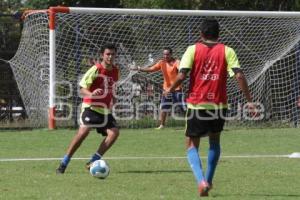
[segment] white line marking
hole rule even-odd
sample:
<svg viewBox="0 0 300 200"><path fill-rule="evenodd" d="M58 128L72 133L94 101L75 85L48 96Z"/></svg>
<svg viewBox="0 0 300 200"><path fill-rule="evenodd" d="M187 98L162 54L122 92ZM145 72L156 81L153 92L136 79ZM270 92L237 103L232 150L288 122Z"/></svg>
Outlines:
<svg viewBox="0 0 300 200"><path fill-rule="evenodd" d="M123 156L125 157L105 157L106 160L138 160L157 159L186 159L186 157L174 156L175 157L170 156L166 156L152 157L151 156L147 157L127 157ZM291 156L289 155L233 155L231 156L221 156L221 159L232 158L288 158ZM0 162L4 162L21 161L55 161L63 159L61 158L0 158ZM88 157L81 157L77 158L75 157L71 159L74 160L86 160L91 159Z"/></svg>

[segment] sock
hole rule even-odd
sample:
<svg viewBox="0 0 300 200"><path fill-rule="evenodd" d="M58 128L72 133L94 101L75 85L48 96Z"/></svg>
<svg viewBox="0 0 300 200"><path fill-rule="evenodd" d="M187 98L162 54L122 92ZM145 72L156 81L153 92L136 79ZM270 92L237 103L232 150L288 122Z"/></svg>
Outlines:
<svg viewBox="0 0 300 200"><path fill-rule="evenodd" d="M97 160L100 160L101 159L101 155L100 154L96 152L94 155L93 154L89 162L93 162Z"/></svg>
<svg viewBox="0 0 300 200"><path fill-rule="evenodd" d="M65 155L62 160L61 163L65 166L67 166L71 159L71 157L67 155Z"/></svg>
<svg viewBox="0 0 300 200"><path fill-rule="evenodd" d="M191 147L193 148L188 149L187 153L188 161L195 177L198 185L199 185L202 180L204 179L203 174L201 161L200 157L198 153L198 151L195 147Z"/></svg>
<svg viewBox="0 0 300 200"><path fill-rule="evenodd" d="M207 168L206 175L206 179L209 184L212 184L212 181L217 164L220 156L221 151L220 144L218 143L210 142L209 146L210 145L208 153Z"/></svg>

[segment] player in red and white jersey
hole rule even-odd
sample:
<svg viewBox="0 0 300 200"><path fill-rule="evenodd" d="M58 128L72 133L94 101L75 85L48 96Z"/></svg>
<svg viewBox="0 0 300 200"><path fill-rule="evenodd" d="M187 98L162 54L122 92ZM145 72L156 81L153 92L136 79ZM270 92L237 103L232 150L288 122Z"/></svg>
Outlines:
<svg viewBox="0 0 300 200"><path fill-rule="evenodd" d="M88 70L84 75L79 84L80 88L80 92L83 96L82 109L80 117L80 127L76 134L73 138L68 148L66 153L61 161L59 166L56 171L57 173L62 174L64 173L73 155L78 148L89 133L92 128L96 128L97 132L102 134L105 137L100 144L95 154L94 154L86 165L89 169L90 164L96 160L99 160L104 154L114 143L117 139L119 135L119 129L115 120L111 112L111 110L113 103L113 92L115 83L119 80L119 69L114 63L116 52L117 51L115 46L111 44L106 44L101 49L101 56L102 60L101 63L97 63Z"/></svg>
<svg viewBox="0 0 300 200"><path fill-rule="evenodd" d="M221 153L220 140L220 135L224 125L227 108L227 92L226 90L227 76L235 76L238 83L248 102L250 107L254 107L247 82L239 64L235 51L231 48L222 43L218 42L219 34L219 25L217 20L213 19L205 19L201 25L201 37L202 41L188 47L181 60L179 69L179 73L176 80L170 88L165 94L171 92L184 81L188 73L190 77L189 88L187 99L186 130L185 132L186 138L187 158L196 179L200 196L208 196L208 192L212 187L213 176ZM201 159L198 152L199 151L200 137L209 136L209 145L206 174L204 174L202 167Z"/></svg>

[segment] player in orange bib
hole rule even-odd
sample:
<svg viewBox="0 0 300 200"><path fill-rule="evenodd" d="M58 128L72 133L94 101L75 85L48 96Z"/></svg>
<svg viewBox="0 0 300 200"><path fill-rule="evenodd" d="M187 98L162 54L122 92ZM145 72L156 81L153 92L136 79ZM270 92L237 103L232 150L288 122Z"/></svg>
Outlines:
<svg viewBox="0 0 300 200"><path fill-rule="evenodd" d="M137 70L143 72L154 72L161 71L162 74L164 79L163 86L163 91L164 91L168 90L175 81L178 74L178 68L180 61L172 57L172 49L166 46L163 50L163 59L160 60L155 64L151 66L143 68L139 67L134 67L130 69L133 70ZM179 85L167 96L162 96L161 100L160 111L160 124L158 128L155 129L161 129L165 127L166 120L168 112L170 112L173 105L173 109L175 106L179 106L182 111L185 111L185 104L183 96L182 87L183 86Z"/></svg>

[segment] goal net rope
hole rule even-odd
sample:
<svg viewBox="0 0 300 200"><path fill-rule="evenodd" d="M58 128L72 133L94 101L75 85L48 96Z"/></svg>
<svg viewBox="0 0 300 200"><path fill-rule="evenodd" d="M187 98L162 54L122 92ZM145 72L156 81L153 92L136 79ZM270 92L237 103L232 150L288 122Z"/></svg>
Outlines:
<svg viewBox="0 0 300 200"><path fill-rule="evenodd" d="M237 54L242 68L247 78L254 101L261 103L263 117L255 123L264 122L262 123L274 122L281 124L299 123L299 109L296 103L300 88L300 62L299 57L300 15L289 14L285 15L279 12L248 12L196 11L144 10L112 9L117 11L111 13L109 9L90 9L70 8L70 13L55 13L55 98L57 126L72 126L77 120L81 101L78 84L82 76L99 58L99 51L102 45L108 42L116 44L118 49L117 62L121 72L121 80L117 88L117 104L114 111L120 124L129 127L143 126L147 127L155 125L158 114L163 80L161 72L150 73L132 72L128 69L131 65L145 67L155 63L162 58L162 51L164 47L172 47L174 57L180 59L187 47L199 41L200 33L199 26L204 18L208 16L216 18L220 24L220 41L233 48ZM49 101L49 18L48 12L35 12L30 14L25 18L20 45L16 54L10 61L28 116L33 127L41 127L47 124ZM228 78L228 93L230 108L228 114L229 122L242 123L254 123L246 118L243 112L243 106L246 102L234 79ZM187 92L187 81L183 87Z"/></svg>

